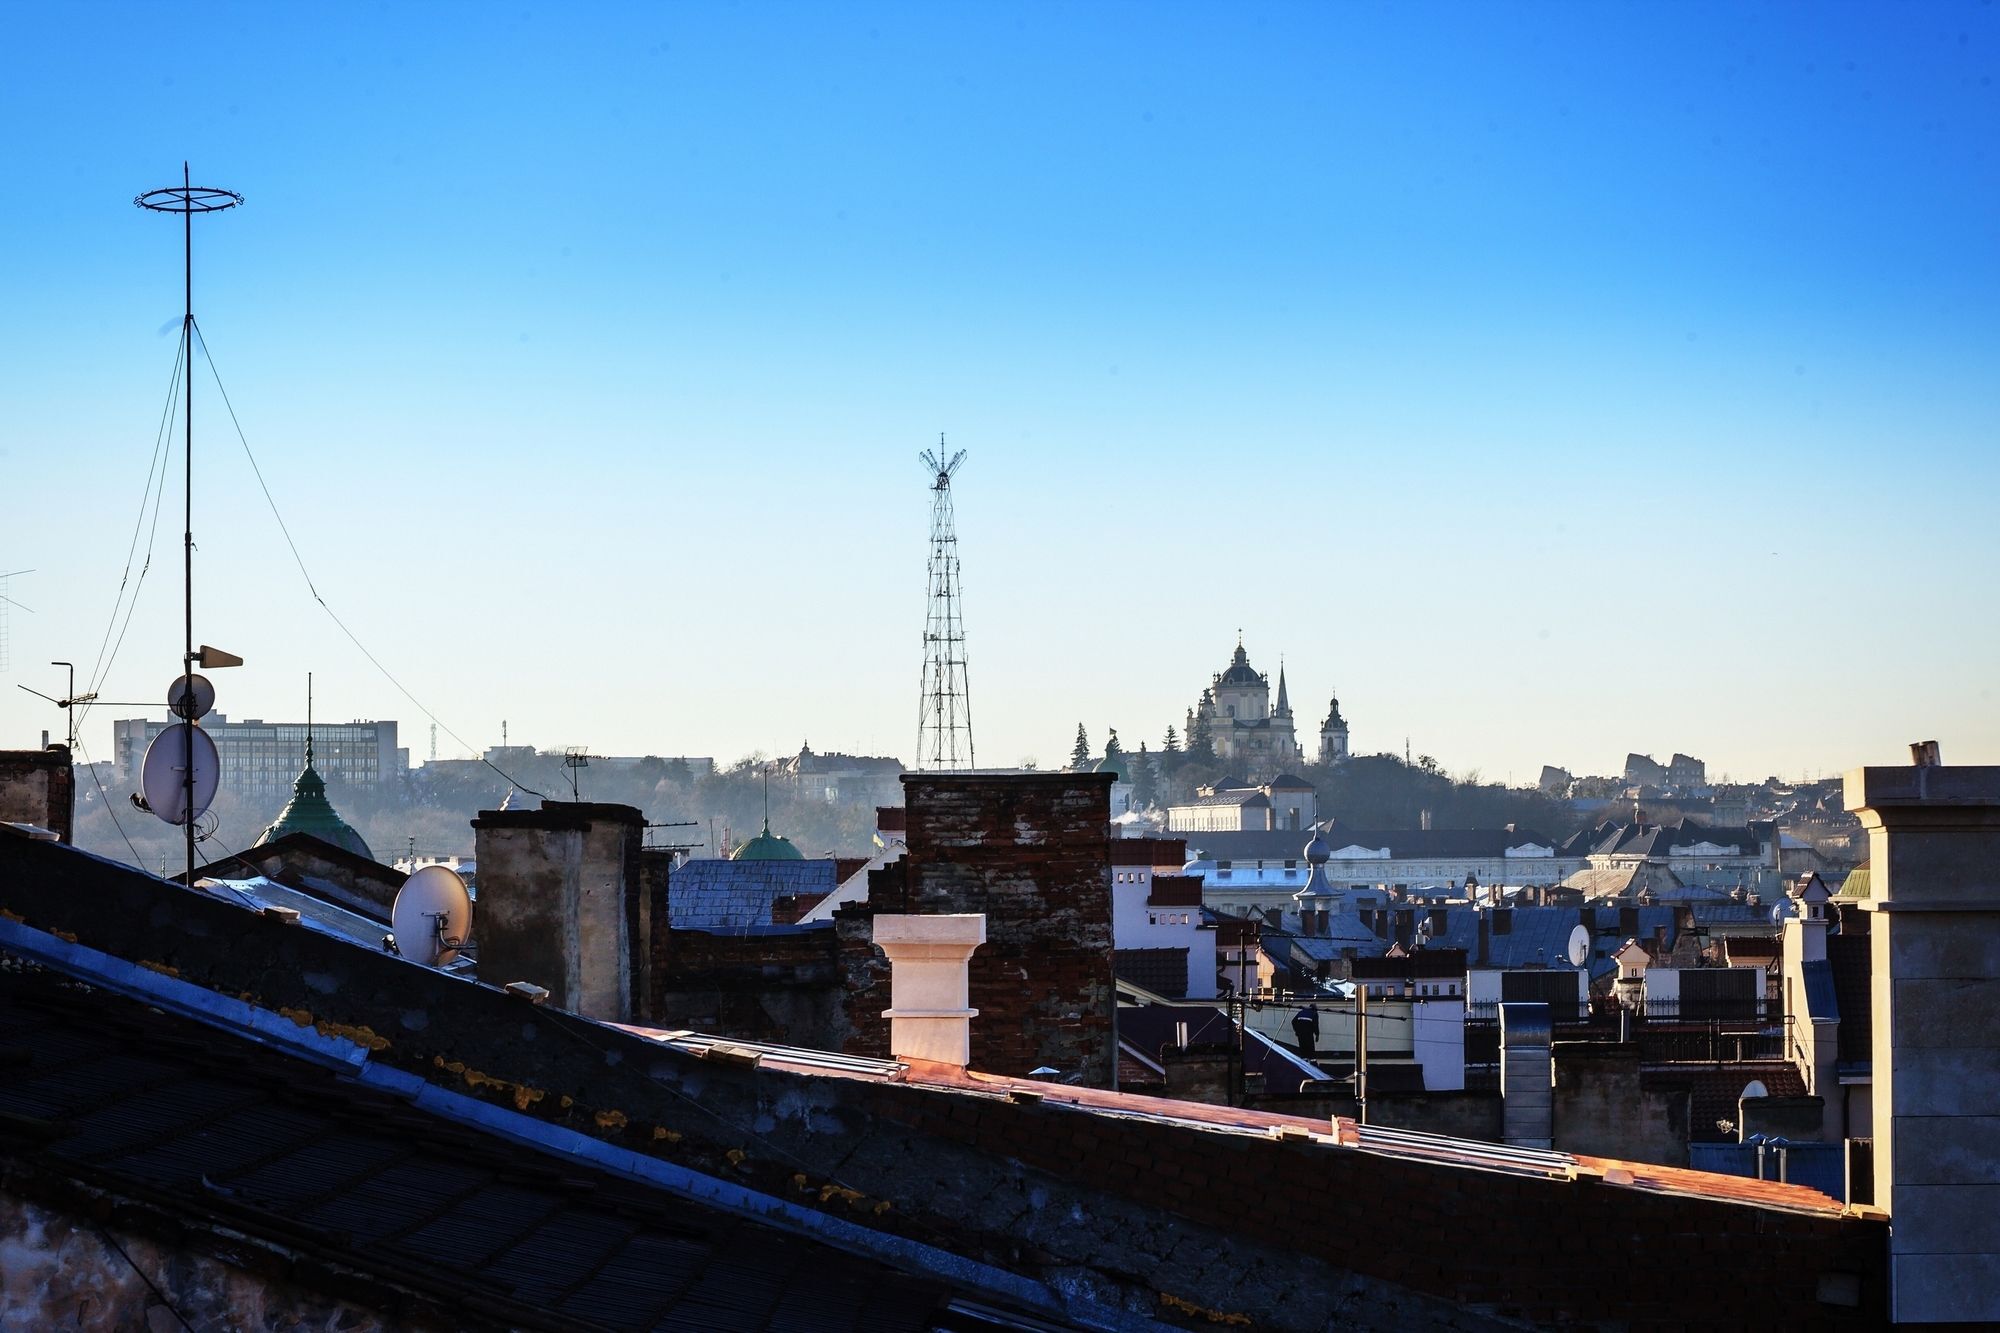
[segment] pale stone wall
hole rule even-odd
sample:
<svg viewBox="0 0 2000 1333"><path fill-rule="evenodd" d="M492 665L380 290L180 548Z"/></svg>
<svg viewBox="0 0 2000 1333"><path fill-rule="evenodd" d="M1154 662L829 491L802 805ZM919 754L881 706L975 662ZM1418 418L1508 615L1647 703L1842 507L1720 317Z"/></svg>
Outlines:
<svg viewBox="0 0 2000 1333"><path fill-rule="evenodd" d="M1871 922L1875 1202L1890 1211L1891 1309L1896 1322L2000 1322L2000 1008L2000 767L1934 767L1854 769L1845 779L1846 803L1870 834Z"/></svg>

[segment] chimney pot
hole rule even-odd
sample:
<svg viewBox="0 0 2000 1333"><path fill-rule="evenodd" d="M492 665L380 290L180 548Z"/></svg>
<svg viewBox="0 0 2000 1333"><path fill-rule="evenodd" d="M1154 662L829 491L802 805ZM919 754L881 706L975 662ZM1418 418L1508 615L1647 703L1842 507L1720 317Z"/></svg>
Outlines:
<svg viewBox="0 0 2000 1333"><path fill-rule="evenodd" d="M873 921L873 940L891 962L891 1008L882 1012L891 1022L890 1051L896 1059L925 1061L965 1068L970 1062L970 1020L978 1011L967 1006L969 957L986 939L986 917L982 914L942 914L934 915L878 915Z"/></svg>

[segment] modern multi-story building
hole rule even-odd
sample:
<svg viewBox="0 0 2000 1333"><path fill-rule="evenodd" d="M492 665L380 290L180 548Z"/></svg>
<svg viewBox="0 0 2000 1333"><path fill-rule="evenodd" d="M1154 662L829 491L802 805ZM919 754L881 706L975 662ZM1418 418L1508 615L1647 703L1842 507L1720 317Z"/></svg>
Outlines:
<svg viewBox="0 0 2000 1333"><path fill-rule="evenodd" d="M231 723L220 711L202 718L201 727L216 742L221 766L221 789L227 793L258 798L281 796L290 792L306 761L308 723L267 722L256 718ZM339 784L371 788L408 770L408 751L398 747L398 722L362 720L344 723L313 722L316 768L323 777ZM128 719L113 721L113 759L121 788L136 790L147 746L171 724L170 720Z"/></svg>

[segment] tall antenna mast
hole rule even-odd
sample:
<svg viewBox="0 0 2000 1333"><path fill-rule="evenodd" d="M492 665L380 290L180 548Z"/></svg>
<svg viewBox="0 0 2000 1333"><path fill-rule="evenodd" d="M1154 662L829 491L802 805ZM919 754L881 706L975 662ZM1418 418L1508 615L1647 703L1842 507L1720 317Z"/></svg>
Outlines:
<svg viewBox="0 0 2000 1333"><path fill-rule="evenodd" d="M959 569L951 480L967 454L962 449L946 459L942 432L937 450L920 454L933 494L928 570L928 609L924 636L925 658L921 688L919 730L916 764L917 770L951 770L975 768L964 635L960 602Z"/></svg>
<svg viewBox="0 0 2000 1333"><path fill-rule="evenodd" d="M192 674L197 659L192 624L192 445L192 360L195 323L192 308L192 219L195 215L222 211L241 205L243 196L230 190L192 186L188 166L184 160L183 185L152 190L135 197L134 204L150 211L182 215L184 230L184 316L182 334L185 400L184 458L184 580L185 634L183 674ZM192 719L184 736L184 792L186 807L185 842L188 886L194 885L196 827L196 761Z"/></svg>

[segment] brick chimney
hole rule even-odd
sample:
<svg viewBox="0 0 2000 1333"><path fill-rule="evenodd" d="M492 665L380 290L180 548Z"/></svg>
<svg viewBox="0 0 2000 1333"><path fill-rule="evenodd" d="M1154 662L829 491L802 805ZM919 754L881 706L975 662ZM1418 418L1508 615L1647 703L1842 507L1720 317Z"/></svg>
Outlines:
<svg viewBox="0 0 2000 1333"><path fill-rule="evenodd" d="M891 1008L882 1012L891 1021L890 1050L896 1059L935 1062L964 1069L970 1060L970 1021L979 1012L968 1006L969 984L968 967L972 952L986 941L986 917L982 914L948 914L940 915L877 915L873 920L873 940L891 962Z"/></svg>

